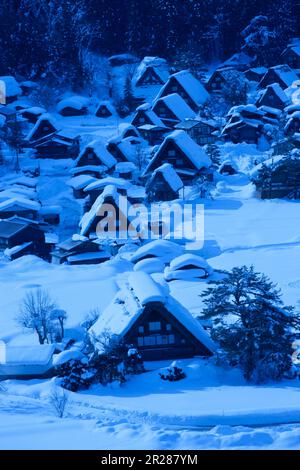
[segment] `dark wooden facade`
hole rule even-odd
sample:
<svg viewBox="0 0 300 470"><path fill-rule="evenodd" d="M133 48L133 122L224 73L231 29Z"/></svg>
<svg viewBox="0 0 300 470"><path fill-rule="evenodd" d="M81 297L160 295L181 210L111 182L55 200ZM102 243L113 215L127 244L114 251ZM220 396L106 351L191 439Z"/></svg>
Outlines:
<svg viewBox="0 0 300 470"><path fill-rule="evenodd" d="M178 198L178 192L175 192L167 183L161 172L157 171L153 176L148 182L146 186L146 191L149 202L166 201L170 201Z"/></svg>
<svg viewBox="0 0 300 470"><path fill-rule="evenodd" d="M165 126L172 128L173 127L180 122L180 120L176 115L166 104L164 100L159 99L155 104L153 108L153 110L161 120Z"/></svg>
<svg viewBox="0 0 300 470"><path fill-rule="evenodd" d="M244 142L249 143L253 143L257 144L258 140L262 133L261 131L263 124L260 126L252 126L251 123L243 122L238 122L235 124L233 124L223 130L223 136L225 140L229 140L234 143L239 143Z"/></svg>
<svg viewBox="0 0 300 470"><path fill-rule="evenodd" d="M212 355L211 351L188 331L162 303L158 302L153 302L146 305L143 312L123 338L128 344L132 344L141 352L143 359L147 361L194 357L196 355L208 357Z"/></svg>
<svg viewBox="0 0 300 470"><path fill-rule="evenodd" d="M209 122L204 120L203 121L199 120L187 120L183 121L175 126L176 129L181 129L188 133L189 136L199 145L212 144L216 142L217 138L215 134L217 130L216 126Z"/></svg>
<svg viewBox="0 0 300 470"><path fill-rule="evenodd" d="M272 86L268 86L261 96L260 96L256 102L256 106L258 107L262 106L266 106L278 109L283 110L287 103L287 98L286 100L282 100L279 95L275 92Z"/></svg>
<svg viewBox="0 0 300 470"><path fill-rule="evenodd" d="M30 137L30 141L33 142L33 141L37 141L45 137L55 133L57 130L51 122L47 119L44 119L40 121L33 133Z"/></svg>
<svg viewBox="0 0 300 470"><path fill-rule="evenodd" d="M10 259L16 259L26 254L34 254L48 261L50 248L45 242L45 235L44 233L37 224L32 224L24 222L9 220L0 221L0 250L10 249L16 247L26 244L23 248L11 254Z"/></svg>
<svg viewBox="0 0 300 470"><path fill-rule="evenodd" d="M195 167L191 161L187 156L176 143L175 140L167 139L162 145L151 161L147 169L147 174L151 174L152 172L163 164L168 163L172 164L175 170L179 173L182 180L186 183L192 179L198 174L199 170ZM179 170L189 170L188 174L186 179Z"/></svg>
<svg viewBox="0 0 300 470"><path fill-rule="evenodd" d="M162 127L153 125L145 125L139 127L139 131L142 137L152 146L156 145L160 145L163 141L166 134L171 130L166 127Z"/></svg>
<svg viewBox="0 0 300 470"><path fill-rule="evenodd" d="M297 47L289 47L285 49L281 55L282 61L287 64L293 69L300 69L300 42Z"/></svg>
<svg viewBox="0 0 300 470"><path fill-rule="evenodd" d="M288 71L292 72L290 68L287 64L285 64L278 66L269 68L268 70L259 83L259 87L261 88L265 88L269 85L273 84L274 83L278 83L281 87L282 89L286 89L287 87L291 85L291 83L283 80L280 73L280 68L284 68Z"/></svg>
<svg viewBox="0 0 300 470"><path fill-rule="evenodd" d="M296 199L300 199L300 160L296 159L289 159L279 164L271 171L271 175L268 181L263 186L261 193L261 198L264 199L283 198Z"/></svg>
<svg viewBox="0 0 300 470"><path fill-rule="evenodd" d="M144 86L159 85L163 85L164 83L163 81L157 72L156 73L155 67L151 66L147 66L144 71L139 78L136 83L136 86Z"/></svg>
<svg viewBox="0 0 300 470"><path fill-rule="evenodd" d="M176 93L181 96L184 100L190 107L192 109L196 112L199 108L199 105L195 102L191 96L179 82L176 78L175 76L170 76L170 77L164 88L162 94L161 92L160 98L171 94Z"/></svg>
<svg viewBox="0 0 300 470"><path fill-rule="evenodd" d="M107 118L112 116L113 114L111 110L107 104L105 103L100 103L96 111L96 116L100 118Z"/></svg>

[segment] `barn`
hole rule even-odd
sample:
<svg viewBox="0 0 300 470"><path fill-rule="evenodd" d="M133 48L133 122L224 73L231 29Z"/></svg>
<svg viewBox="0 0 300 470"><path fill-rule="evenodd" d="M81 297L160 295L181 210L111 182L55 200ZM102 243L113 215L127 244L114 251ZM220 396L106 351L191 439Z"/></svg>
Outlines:
<svg viewBox="0 0 300 470"><path fill-rule="evenodd" d="M136 127L138 127L146 125L151 125L163 127L164 125L160 118L159 118L151 108L151 105L148 103L144 103L144 104L138 107L132 121L132 125Z"/></svg>
<svg viewBox="0 0 300 470"><path fill-rule="evenodd" d="M115 336L127 344L138 349L144 360L149 361L186 358L197 356L208 357L212 356L215 350L215 345L197 320L176 300L171 296L167 287L163 287L155 282L149 274L139 271L130 274L128 281L116 295L109 306L105 309L91 330L91 334L96 337L109 330Z"/></svg>

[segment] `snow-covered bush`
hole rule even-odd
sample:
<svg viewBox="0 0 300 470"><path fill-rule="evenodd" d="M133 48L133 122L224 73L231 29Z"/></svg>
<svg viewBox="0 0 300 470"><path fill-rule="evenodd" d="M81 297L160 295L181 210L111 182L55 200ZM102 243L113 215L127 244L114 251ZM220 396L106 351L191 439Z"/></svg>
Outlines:
<svg viewBox="0 0 300 470"><path fill-rule="evenodd" d="M61 386L66 389L75 392L79 390L86 389L91 385L96 374L96 370L93 369L89 364L87 358L82 358L84 359L76 360L72 359L56 367L57 375L62 378Z"/></svg>
<svg viewBox="0 0 300 470"><path fill-rule="evenodd" d="M175 382L183 379L186 378L186 375L182 368L177 367L176 365L172 365L171 367L167 369L167 373L159 373L161 379L165 381Z"/></svg>

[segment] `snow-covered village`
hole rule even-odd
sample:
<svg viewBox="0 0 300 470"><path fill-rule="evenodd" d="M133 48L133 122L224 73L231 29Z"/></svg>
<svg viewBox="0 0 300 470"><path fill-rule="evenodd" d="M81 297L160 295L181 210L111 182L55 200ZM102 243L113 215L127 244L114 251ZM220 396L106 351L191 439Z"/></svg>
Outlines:
<svg viewBox="0 0 300 470"><path fill-rule="evenodd" d="M222 2L218 0L172 1L17 0L1 1L0 116L0 450L135 450L150 449L243 450L300 449L300 235L299 231L300 167L300 19L296 0Z"/></svg>

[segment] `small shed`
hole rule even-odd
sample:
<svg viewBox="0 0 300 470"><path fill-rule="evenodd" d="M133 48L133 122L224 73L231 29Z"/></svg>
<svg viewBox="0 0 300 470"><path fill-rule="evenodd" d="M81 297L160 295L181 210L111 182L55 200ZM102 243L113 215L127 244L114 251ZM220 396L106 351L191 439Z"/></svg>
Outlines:
<svg viewBox="0 0 300 470"><path fill-rule="evenodd" d="M78 116L86 115L88 113L88 109L89 101L87 98L80 96L71 96L71 97L63 99L58 103L56 108L58 113L65 117Z"/></svg>
<svg viewBox="0 0 300 470"><path fill-rule="evenodd" d="M0 378L5 379L27 379L51 377L53 366L53 355L55 351L55 345L23 346L16 346L4 345L2 342L0 353Z"/></svg>
<svg viewBox="0 0 300 470"><path fill-rule="evenodd" d="M99 104L96 111L96 116L100 118L108 118L113 116L117 116L117 113L115 108L111 102L109 101L103 101L99 103Z"/></svg>

